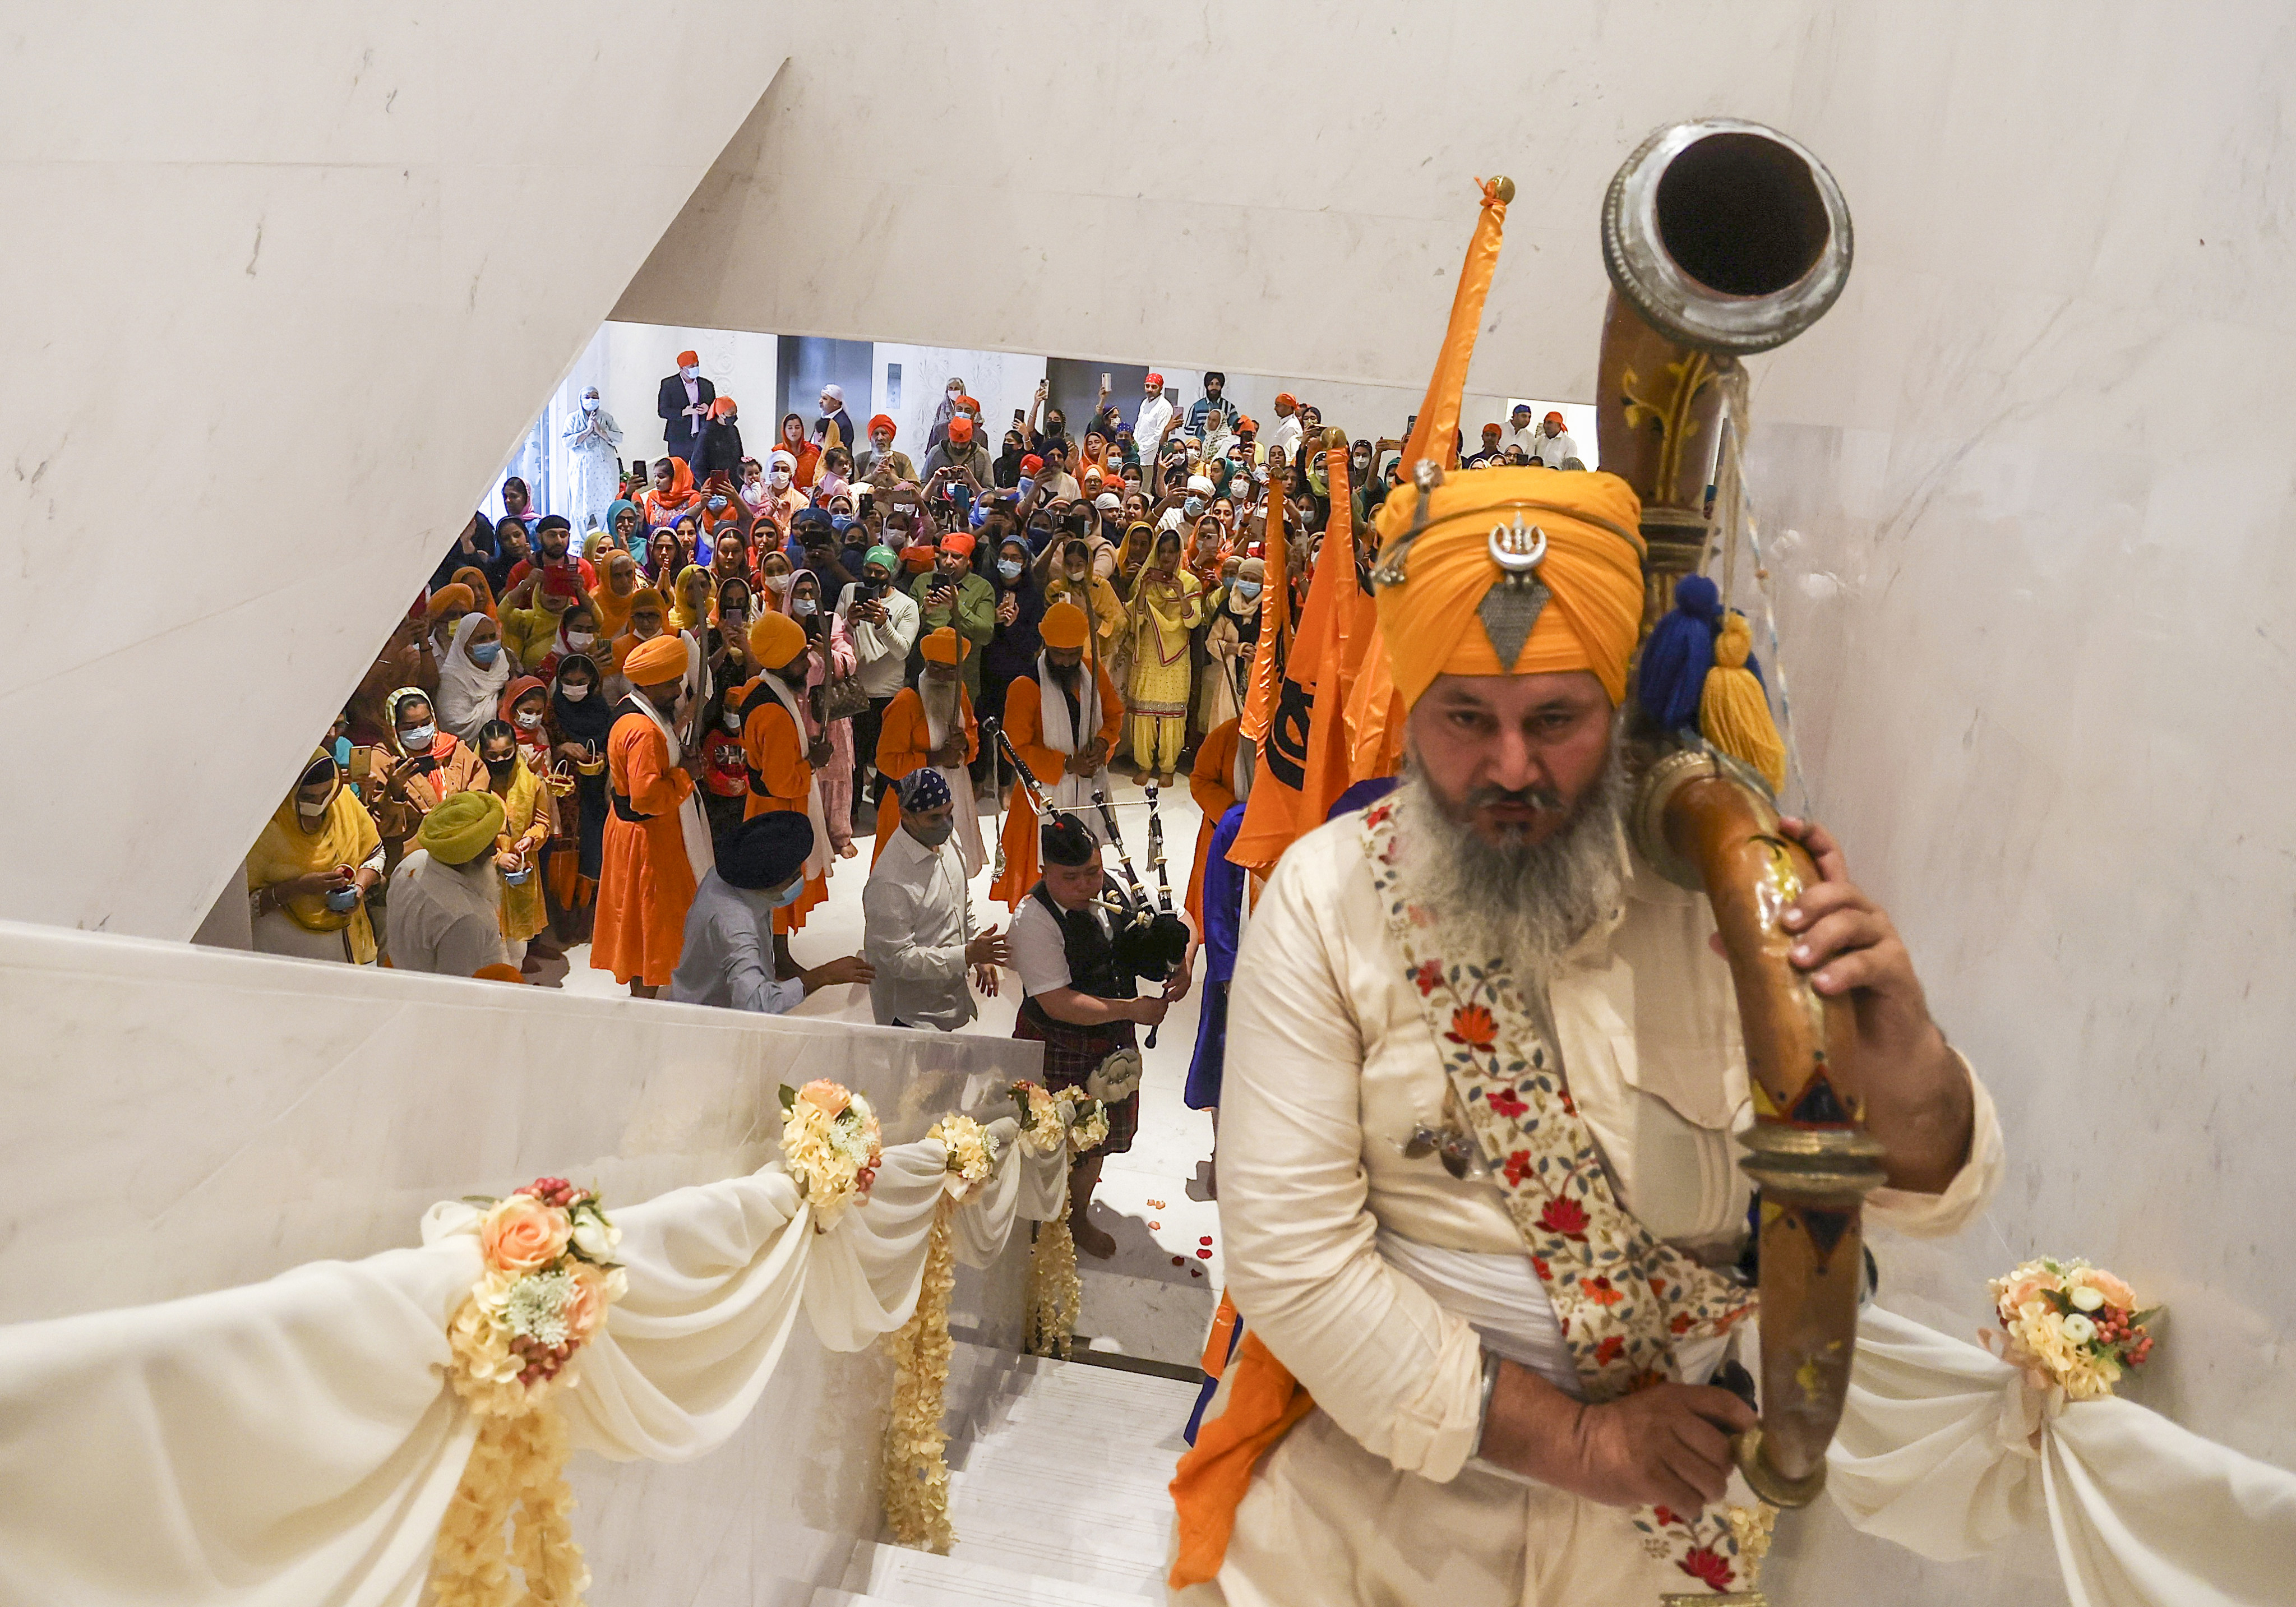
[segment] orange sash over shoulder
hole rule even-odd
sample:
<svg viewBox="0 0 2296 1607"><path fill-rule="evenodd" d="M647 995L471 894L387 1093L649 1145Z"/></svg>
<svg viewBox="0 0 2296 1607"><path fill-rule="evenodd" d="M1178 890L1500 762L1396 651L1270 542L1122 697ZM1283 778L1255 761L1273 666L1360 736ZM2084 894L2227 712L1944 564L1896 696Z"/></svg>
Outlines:
<svg viewBox="0 0 2296 1607"><path fill-rule="evenodd" d="M1247 1332L1234 1357L1226 1411L1203 1425L1193 1447L1182 1457L1170 1488L1177 1511L1177 1552L1168 1582L1175 1591L1214 1578L1222 1565L1239 1506L1259 1460L1313 1408L1313 1400L1254 1332Z"/></svg>

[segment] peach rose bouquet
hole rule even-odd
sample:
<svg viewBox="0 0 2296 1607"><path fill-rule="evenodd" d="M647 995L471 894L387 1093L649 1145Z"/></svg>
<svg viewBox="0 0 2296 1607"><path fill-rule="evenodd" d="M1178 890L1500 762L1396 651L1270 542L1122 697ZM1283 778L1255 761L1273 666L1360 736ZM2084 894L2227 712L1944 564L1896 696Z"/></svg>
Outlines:
<svg viewBox="0 0 2296 1607"><path fill-rule="evenodd" d="M477 1230L485 1273L454 1327L456 1355L474 1382L503 1390L502 1410L529 1407L533 1398L560 1382L578 1348L604 1325L608 1307L627 1290L626 1274L611 1259L621 1235L603 1212L595 1192L578 1190L563 1178L544 1177L500 1201L489 1201Z"/></svg>
<svg viewBox="0 0 2296 1607"><path fill-rule="evenodd" d="M2004 1333L1997 1337L2000 1355L2024 1372L2036 1390L2060 1389L2071 1401L2109 1397L2127 1370L2146 1363L2155 1341L2147 1325L2160 1316L2160 1307L2140 1309L2134 1290L2117 1275L2079 1259L2038 1259L1988 1283ZM1997 1336L1986 1336L1991 1349Z"/></svg>

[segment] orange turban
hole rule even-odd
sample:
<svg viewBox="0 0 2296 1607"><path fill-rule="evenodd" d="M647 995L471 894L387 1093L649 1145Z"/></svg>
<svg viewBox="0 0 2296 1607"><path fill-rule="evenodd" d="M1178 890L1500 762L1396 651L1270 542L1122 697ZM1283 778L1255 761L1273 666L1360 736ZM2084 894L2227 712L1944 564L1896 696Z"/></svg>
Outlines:
<svg viewBox="0 0 2296 1607"><path fill-rule="evenodd" d="M682 679L688 665L685 640L682 635L666 635L636 644L626 656L621 673L634 686L658 685Z"/></svg>
<svg viewBox="0 0 2296 1607"><path fill-rule="evenodd" d="M644 609L667 613L667 604L662 594L653 584L640 585L630 594L627 611L632 614Z"/></svg>
<svg viewBox="0 0 2296 1607"><path fill-rule="evenodd" d="M1592 671L1616 705L1622 701L1644 601L1639 501L1625 481L1608 472L1559 477L1546 470L1517 467L1454 477L1431 493L1430 517L1422 535L1405 545L1421 495L1408 485L1391 493L1379 512L1382 568L1399 562L1405 578L1381 584L1376 605L1395 686L1407 705L1414 705L1437 676ZM1498 526L1512 533L1518 518L1534 548L1543 533L1545 554L1530 575L1550 593L1511 663L1503 663L1495 640L1508 640L1510 624L1529 614L1485 601L1507 577L1494 551Z"/></svg>
<svg viewBox="0 0 2296 1607"><path fill-rule="evenodd" d="M1071 603L1062 601L1054 603L1046 609L1039 624L1040 638L1046 647L1063 650L1084 648L1087 638L1088 622L1083 609Z"/></svg>
<svg viewBox="0 0 2296 1607"><path fill-rule="evenodd" d="M963 414L956 414L947 422L947 435L949 439L960 445L967 443L972 439L973 428L972 418Z"/></svg>
<svg viewBox="0 0 2296 1607"><path fill-rule="evenodd" d="M750 627L748 639L750 651L763 668L778 670L790 663L807 645L806 629L791 616L770 610L760 616Z"/></svg>
<svg viewBox="0 0 2296 1607"><path fill-rule="evenodd" d="M676 365L680 367L699 365L698 352L689 349L679 352L676 357Z"/></svg>
<svg viewBox="0 0 2296 1607"><path fill-rule="evenodd" d="M428 617L434 620L439 618L448 607L458 604L467 612L477 607L475 594L467 584L455 583L442 587L431 594L428 607Z"/></svg>
<svg viewBox="0 0 2296 1607"><path fill-rule="evenodd" d="M920 642L920 651L925 662L954 665L959 660L960 645L957 634L952 627L943 627L926 634Z"/></svg>
<svg viewBox="0 0 2296 1607"><path fill-rule="evenodd" d="M721 393L709 405L709 416L714 419L720 418L734 412L737 405L732 397Z"/></svg>
<svg viewBox="0 0 2296 1607"><path fill-rule="evenodd" d="M869 422L868 430L873 434L882 426L887 433L889 439L897 436L898 432L895 422L888 415L881 413L873 416Z"/></svg>
<svg viewBox="0 0 2296 1607"><path fill-rule="evenodd" d="M1280 392L1275 398L1275 404L1297 409L1298 405L1296 397L1288 392Z"/></svg>

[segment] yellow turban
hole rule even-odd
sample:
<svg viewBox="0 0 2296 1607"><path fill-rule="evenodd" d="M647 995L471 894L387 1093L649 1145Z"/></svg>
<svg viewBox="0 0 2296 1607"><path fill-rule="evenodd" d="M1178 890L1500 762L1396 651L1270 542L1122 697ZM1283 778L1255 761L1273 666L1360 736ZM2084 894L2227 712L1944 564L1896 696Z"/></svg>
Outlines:
<svg viewBox="0 0 2296 1607"><path fill-rule="evenodd" d="M657 685L682 679L689 664L684 635L664 635L634 645L623 661L622 673L633 686Z"/></svg>
<svg viewBox="0 0 2296 1607"><path fill-rule="evenodd" d="M661 592L651 583L641 585L631 593L628 601L628 611L633 612L648 609L667 613L667 604Z"/></svg>
<svg viewBox="0 0 2296 1607"><path fill-rule="evenodd" d="M762 614L750 627L748 640L750 651L763 668L777 670L786 666L807 646L806 630L792 617L774 611Z"/></svg>
<svg viewBox="0 0 2296 1607"><path fill-rule="evenodd" d="M925 635L920 644L921 653L925 662L954 665L958 662L960 649L957 633L950 627L943 627Z"/></svg>
<svg viewBox="0 0 2296 1607"><path fill-rule="evenodd" d="M1621 702L1644 603L1639 502L1633 491L1616 475L1513 467L1454 476L1433 490L1424 531L1405 545L1421 496L1407 485L1389 495L1378 515L1382 566L1400 562L1405 579L1380 584L1376 603L1394 684L1407 706L1414 704L1437 676L1592 671L1615 704ZM1543 532L1546 551L1532 574L1550 594L1511 663L1502 663L1494 639L1507 640L1511 611L1485 599L1508 575L1493 552L1495 526L1513 530L1519 516L1534 551Z"/></svg>
<svg viewBox="0 0 2296 1607"><path fill-rule="evenodd" d="M1056 649L1082 649L1087 640L1088 624L1084 610L1073 603L1062 601L1054 603L1046 608L1040 621L1040 638L1046 647Z"/></svg>
<svg viewBox="0 0 2296 1607"><path fill-rule="evenodd" d="M419 847L444 864L463 865L492 848L504 824L504 804L490 791L481 791L454 793L425 816L415 838Z"/></svg>
<svg viewBox="0 0 2296 1607"><path fill-rule="evenodd" d="M455 582L439 588L431 594L427 610L430 619L438 619L449 606L459 606L467 611L477 607L476 594L471 586L464 583Z"/></svg>

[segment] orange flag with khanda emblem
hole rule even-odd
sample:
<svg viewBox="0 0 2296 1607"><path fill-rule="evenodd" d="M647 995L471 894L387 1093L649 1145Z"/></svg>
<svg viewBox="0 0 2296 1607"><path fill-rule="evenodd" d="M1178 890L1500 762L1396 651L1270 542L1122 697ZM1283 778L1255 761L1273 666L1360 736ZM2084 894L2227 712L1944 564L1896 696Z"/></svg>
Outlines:
<svg viewBox="0 0 2296 1607"><path fill-rule="evenodd" d="M1349 701L1374 634L1375 603L1361 582L1351 516L1347 448L1341 447L1324 455L1332 510L1297 632L1274 680L1256 774L1241 828L1227 854L1233 862L1266 874L1292 841L1323 823L1331 807L1349 783L1352 750L1346 717Z"/></svg>

